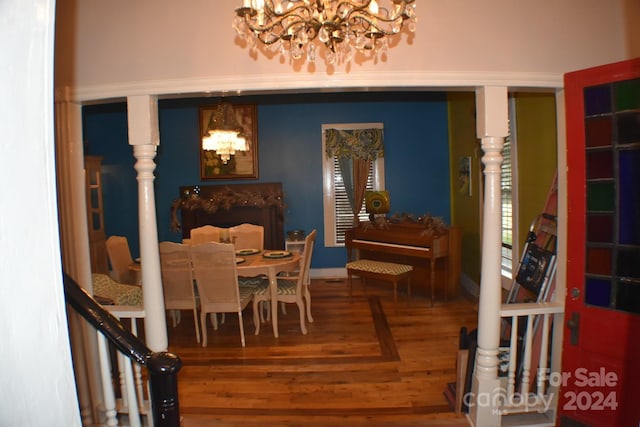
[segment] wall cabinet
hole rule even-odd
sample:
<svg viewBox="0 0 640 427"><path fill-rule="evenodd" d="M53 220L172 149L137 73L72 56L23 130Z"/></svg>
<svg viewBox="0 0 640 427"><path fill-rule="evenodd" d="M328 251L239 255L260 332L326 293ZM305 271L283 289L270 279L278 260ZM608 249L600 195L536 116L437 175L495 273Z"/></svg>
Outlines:
<svg viewBox="0 0 640 427"><path fill-rule="evenodd" d="M106 237L104 229L104 217L102 191L102 180L101 171L102 157L94 156L85 156L85 173L86 193L87 215L91 265L92 273L99 273L108 274L108 265L106 247Z"/></svg>

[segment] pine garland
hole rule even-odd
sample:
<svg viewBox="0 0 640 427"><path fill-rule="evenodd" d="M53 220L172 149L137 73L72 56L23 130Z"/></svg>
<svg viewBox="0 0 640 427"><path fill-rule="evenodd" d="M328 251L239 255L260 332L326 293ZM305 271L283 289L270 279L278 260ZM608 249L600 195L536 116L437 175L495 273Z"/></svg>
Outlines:
<svg viewBox="0 0 640 427"><path fill-rule="evenodd" d="M235 207L254 207L258 208L277 207L281 214L284 210L284 204L282 194L278 192L270 192L266 193L246 191L233 191L229 187L225 187L224 191L216 192L212 194L209 198L202 198L197 194L192 193L185 197L174 200L171 206L171 230L176 231L180 230L181 225L178 219L178 210L201 210L212 215L221 209L225 210L229 210Z"/></svg>

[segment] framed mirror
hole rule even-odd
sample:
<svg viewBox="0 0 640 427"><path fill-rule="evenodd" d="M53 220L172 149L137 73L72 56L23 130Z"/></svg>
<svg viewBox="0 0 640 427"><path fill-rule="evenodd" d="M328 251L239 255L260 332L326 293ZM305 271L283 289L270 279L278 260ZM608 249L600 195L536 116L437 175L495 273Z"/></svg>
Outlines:
<svg viewBox="0 0 640 427"><path fill-rule="evenodd" d="M258 179L258 146L257 123L257 109L255 104L226 104L230 107L232 118L238 125L246 141L247 151L236 151L227 157L214 150L204 150L200 140L200 168L202 180L221 180ZM199 110L200 126L200 134L201 138L208 134L208 128L212 117L220 113L221 103L213 105L201 106Z"/></svg>

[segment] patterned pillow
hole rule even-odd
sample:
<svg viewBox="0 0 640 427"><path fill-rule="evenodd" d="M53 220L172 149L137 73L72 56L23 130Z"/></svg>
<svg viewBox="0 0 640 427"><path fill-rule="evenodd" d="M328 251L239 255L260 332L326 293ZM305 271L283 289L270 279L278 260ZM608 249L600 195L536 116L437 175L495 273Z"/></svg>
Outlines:
<svg viewBox="0 0 640 427"><path fill-rule="evenodd" d="M111 303L116 305L137 306L142 306L142 288L139 286L119 283L113 280L110 276L104 274L92 273L93 290L94 294L104 301L111 301Z"/></svg>

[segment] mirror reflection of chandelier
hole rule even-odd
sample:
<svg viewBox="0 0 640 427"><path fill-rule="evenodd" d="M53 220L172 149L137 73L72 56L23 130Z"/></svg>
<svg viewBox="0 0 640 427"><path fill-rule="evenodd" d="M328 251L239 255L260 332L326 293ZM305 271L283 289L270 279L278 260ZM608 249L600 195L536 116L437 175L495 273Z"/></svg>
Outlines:
<svg viewBox="0 0 640 427"><path fill-rule="evenodd" d="M326 47L324 55L325 61L329 64L350 62L353 56L353 48L364 53L375 54L388 51L388 37L398 34L407 20L408 30L414 32L416 27L415 0L243 0L243 6L237 9L233 26L241 38L247 39L254 51L258 41L272 48L283 55L288 51L293 59L299 59L306 55L308 62L314 62L316 58L316 40Z"/></svg>
<svg viewBox="0 0 640 427"><path fill-rule="evenodd" d="M221 103L211 114L207 129L202 139L202 148L205 150L214 150L225 164L229 161L231 155L235 155L236 151L248 151L247 141L242 134L242 129L235 118L235 114L231 105L227 103Z"/></svg>

